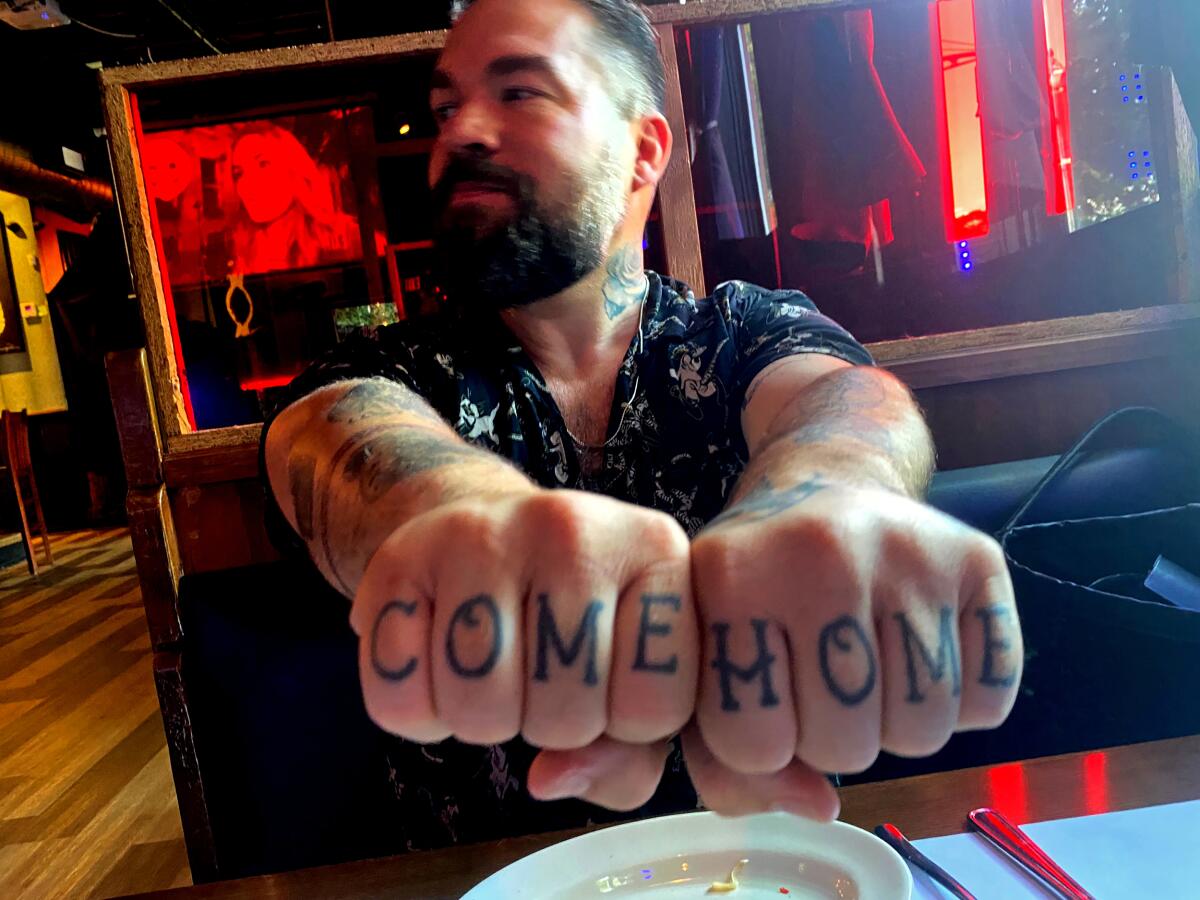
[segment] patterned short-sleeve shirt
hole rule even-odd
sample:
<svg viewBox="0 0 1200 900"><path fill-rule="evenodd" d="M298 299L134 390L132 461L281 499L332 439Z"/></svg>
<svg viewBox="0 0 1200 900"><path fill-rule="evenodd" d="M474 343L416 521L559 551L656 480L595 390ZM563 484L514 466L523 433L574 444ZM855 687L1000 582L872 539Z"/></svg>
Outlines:
<svg viewBox="0 0 1200 900"><path fill-rule="evenodd" d="M743 399L754 378L772 363L792 355L821 352L861 366L873 364L867 351L800 292L767 290L739 281L723 283L708 298L698 299L684 283L647 272L649 286L638 330L621 364L616 381L608 440L600 464L586 468L541 372L497 315L464 320L449 315L401 323L382 329L375 338L349 340L315 363L288 387L282 407L320 387L340 380L377 377L392 379L419 393L468 441L508 459L543 487L589 490L668 513L692 536L720 513L749 456L740 423ZM539 805L524 792L524 776L535 751L519 741L487 749L450 742L423 748L396 739L389 749L389 768L397 803L397 846L426 847L577 826L609 817L592 807L572 801ZM696 801L677 753L669 761L662 788L642 815L694 808Z"/></svg>

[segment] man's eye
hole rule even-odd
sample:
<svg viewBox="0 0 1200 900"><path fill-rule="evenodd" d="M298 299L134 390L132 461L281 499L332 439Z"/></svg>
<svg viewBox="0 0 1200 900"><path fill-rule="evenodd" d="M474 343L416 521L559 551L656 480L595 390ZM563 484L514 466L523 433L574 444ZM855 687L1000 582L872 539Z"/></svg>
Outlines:
<svg viewBox="0 0 1200 900"><path fill-rule="evenodd" d="M444 122L451 118L457 109L457 105L448 103L435 106L432 109L432 113L435 120L439 123Z"/></svg>
<svg viewBox="0 0 1200 900"><path fill-rule="evenodd" d="M532 89L523 87L511 87L503 90L502 97L505 102L512 101L521 101L535 98L545 96L542 92Z"/></svg>

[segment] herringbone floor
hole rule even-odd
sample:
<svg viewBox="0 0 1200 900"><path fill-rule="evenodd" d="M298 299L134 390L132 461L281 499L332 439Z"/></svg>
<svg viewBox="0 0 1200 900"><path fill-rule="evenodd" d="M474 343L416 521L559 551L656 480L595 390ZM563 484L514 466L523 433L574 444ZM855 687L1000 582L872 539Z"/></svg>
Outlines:
<svg viewBox="0 0 1200 900"><path fill-rule="evenodd" d="M153 683L149 643L128 533L123 529L60 534L51 538L56 563L33 580L23 564L0 571L0 898L98 898L187 884L190 880L163 730Z"/></svg>

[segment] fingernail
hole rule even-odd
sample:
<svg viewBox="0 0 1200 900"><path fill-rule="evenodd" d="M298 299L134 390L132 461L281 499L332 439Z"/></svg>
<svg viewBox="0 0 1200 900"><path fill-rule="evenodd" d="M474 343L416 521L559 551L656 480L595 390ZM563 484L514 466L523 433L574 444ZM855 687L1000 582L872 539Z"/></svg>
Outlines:
<svg viewBox="0 0 1200 900"><path fill-rule="evenodd" d="M591 780L581 774L573 774L559 780L541 795L540 799L547 800L555 800L581 797L591 788Z"/></svg>

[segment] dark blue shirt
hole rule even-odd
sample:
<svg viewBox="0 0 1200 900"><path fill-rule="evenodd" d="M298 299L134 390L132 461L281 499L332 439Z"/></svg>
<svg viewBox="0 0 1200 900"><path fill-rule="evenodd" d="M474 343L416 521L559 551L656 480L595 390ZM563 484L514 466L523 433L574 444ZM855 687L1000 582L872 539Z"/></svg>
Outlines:
<svg viewBox="0 0 1200 900"><path fill-rule="evenodd" d="M281 407L327 384L346 379L384 377L405 385L424 397L467 440L509 459L542 487L589 490L671 514L691 536L720 513L749 458L740 420L746 390L757 375L775 361L798 354L823 353L863 366L873 362L864 348L799 292L766 290L736 280L720 285L709 298L697 299L685 284L648 272L649 287L639 328L618 371L608 436L602 460L585 472L580 453L539 370L497 315L477 315L469 319L449 315L399 323L381 330L375 339L349 340L312 365L287 388ZM397 845L424 848L583 825L614 817L580 802L537 804L524 791L524 777L535 751L519 740L491 748L469 747L451 740L429 748L394 740L387 758L397 805ZM635 816L693 809L697 803L676 750L656 798Z"/></svg>

